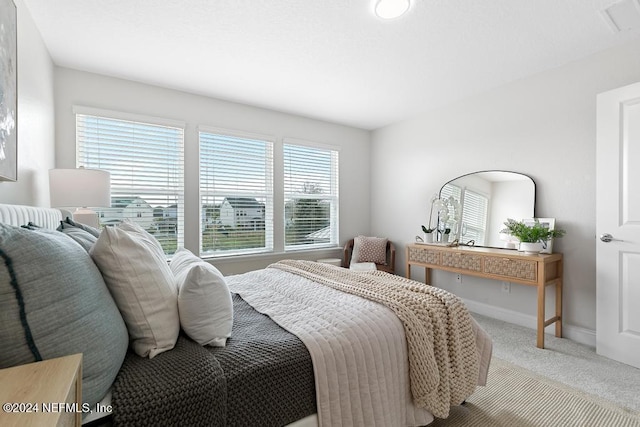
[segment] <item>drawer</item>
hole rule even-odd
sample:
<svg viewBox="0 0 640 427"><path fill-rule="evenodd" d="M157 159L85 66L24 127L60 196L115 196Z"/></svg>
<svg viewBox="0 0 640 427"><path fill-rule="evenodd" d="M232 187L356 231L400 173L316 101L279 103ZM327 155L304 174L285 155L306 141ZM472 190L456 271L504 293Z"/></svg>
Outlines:
<svg viewBox="0 0 640 427"><path fill-rule="evenodd" d="M443 252L442 254L441 265L445 267L457 268L459 269L480 272L482 271L482 261L483 257L479 255L463 253L451 252Z"/></svg>
<svg viewBox="0 0 640 427"><path fill-rule="evenodd" d="M414 262L426 264L436 265L440 265L440 251L432 250L426 247L409 247L409 251L408 256L410 262Z"/></svg>
<svg viewBox="0 0 640 427"><path fill-rule="evenodd" d="M529 280L533 282L537 282L537 262L528 260L520 260L508 258L492 257L485 257L484 272L488 274L497 275L507 278L515 278L525 280Z"/></svg>

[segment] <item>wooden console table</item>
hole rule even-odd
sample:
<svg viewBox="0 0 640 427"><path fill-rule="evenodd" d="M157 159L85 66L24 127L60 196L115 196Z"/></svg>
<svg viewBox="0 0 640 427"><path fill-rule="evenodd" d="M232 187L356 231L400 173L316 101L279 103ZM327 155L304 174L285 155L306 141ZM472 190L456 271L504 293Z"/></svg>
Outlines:
<svg viewBox="0 0 640 427"><path fill-rule="evenodd" d="M563 257L561 253L528 255L521 252L511 250L461 246L455 247L421 244L408 244L406 250L406 277L411 279L411 265L425 267L425 284L431 285L430 271L434 269L504 281L537 287L537 348L544 348L544 330L546 326L555 323L555 337L562 337L562 297ZM545 298L546 286L555 285L555 316L545 320Z"/></svg>

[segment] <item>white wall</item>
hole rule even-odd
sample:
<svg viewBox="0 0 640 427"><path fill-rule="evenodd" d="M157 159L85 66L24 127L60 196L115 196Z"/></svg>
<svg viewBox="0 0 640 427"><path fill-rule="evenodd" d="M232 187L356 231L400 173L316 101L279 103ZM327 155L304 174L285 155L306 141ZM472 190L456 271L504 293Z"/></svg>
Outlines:
<svg viewBox="0 0 640 427"><path fill-rule="evenodd" d="M372 199L372 234L387 236L399 244L413 241L425 219L429 198L448 180L468 172L492 169L512 170L530 175L537 184L537 216L555 217L557 226L567 230L567 236L554 242L554 250L565 254L564 317L567 335L575 339L595 343L593 332L596 323L595 242L595 182L596 94L607 90L640 81L640 42L636 41L495 89L406 121L377 130L372 135ZM451 273L434 272L434 283L455 292L478 307L533 327L536 296L534 288L513 285L511 294L502 293L498 282L464 276L461 284L456 284ZM404 251L400 251L398 262L402 274L406 260Z"/></svg>
<svg viewBox="0 0 640 427"><path fill-rule="evenodd" d="M54 166L54 93L53 89L54 67L40 34L22 0L15 0L18 16L18 123L18 180L14 182L0 181L0 203L40 206L49 207L48 170Z"/></svg>
<svg viewBox="0 0 640 427"><path fill-rule="evenodd" d="M275 136L279 140L286 137L317 142L340 147L340 242L343 243L357 234L370 232L369 196L370 132L359 129L253 107L120 79L64 68L56 68L55 79L56 131L56 167L75 167L75 117L71 107L78 105L171 119L186 122L185 139L185 221L185 247L197 251L199 218L198 203L198 142L197 125L203 125ZM237 257L232 260L215 260L215 264L225 275L264 267L276 259L281 258L282 254L270 256ZM296 256L310 259L341 256L341 250L336 249L329 251L316 251Z"/></svg>

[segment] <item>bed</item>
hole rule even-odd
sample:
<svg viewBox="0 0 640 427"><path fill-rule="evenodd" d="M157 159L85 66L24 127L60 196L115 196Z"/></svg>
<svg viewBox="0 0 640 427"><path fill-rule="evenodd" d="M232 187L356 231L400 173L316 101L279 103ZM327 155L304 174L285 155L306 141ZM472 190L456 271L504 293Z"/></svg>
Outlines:
<svg viewBox="0 0 640 427"><path fill-rule="evenodd" d="M469 315L460 300L446 292L382 272L355 273L337 266L285 259L265 269L223 278L230 292L234 326L225 346L201 346L180 330L171 349L151 358L141 357L122 339L123 322L114 308L95 319L96 313L111 304L113 294L97 286L83 297L77 324L92 324L84 337L63 335L51 340L52 330L32 328L32 340L20 338L15 347L22 347L22 355L0 353L2 367L34 361L33 347L44 348L53 340L52 349L42 351L41 359L81 350L85 353L83 387L89 391L91 407L99 401L113 405L112 421L120 425L154 425L160 422L199 425L292 425L296 426L353 425L410 426L430 424L435 417L446 418L450 406L462 403L478 385L484 385L491 356L491 340ZM76 282L77 271L92 261L80 242L52 233L64 218L60 210L0 204L0 248L5 248L5 268L0 270L0 281L5 281L0 303L4 307L15 303L15 271L9 275L7 258L40 260L38 264L50 263L51 252L63 247L65 252L64 269L76 268L62 287L67 294L59 304L68 304L86 290L86 279ZM0 339L10 340L31 325L27 308L15 309L16 324L13 332L4 327ZM46 247L34 239L21 253L8 240L44 238L51 248L33 252L33 246ZM22 299L26 306L32 297L47 309L61 311L57 303L42 304L40 292L25 290ZM39 278L27 260L23 271ZM104 414L86 414L85 423ZM40 230L15 230L29 224ZM106 272L91 267L92 280L96 280L95 271ZM52 323L50 310L44 323ZM54 334L66 333L59 326Z"/></svg>

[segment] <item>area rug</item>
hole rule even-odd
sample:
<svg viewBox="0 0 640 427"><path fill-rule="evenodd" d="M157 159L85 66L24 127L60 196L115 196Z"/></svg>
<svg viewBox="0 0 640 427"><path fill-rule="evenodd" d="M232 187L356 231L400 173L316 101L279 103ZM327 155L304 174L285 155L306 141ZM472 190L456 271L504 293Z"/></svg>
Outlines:
<svg viewBox="0 0 640 427"><path fill-rule="evenodd" d="M475 392L464 405L453 408L449 418L436 420L429 426L438 427L473 426L510 427L640 427L640 412L630 410L537 374L530 371L494 357L492 360L486 387L478 387Z"/></svg>

